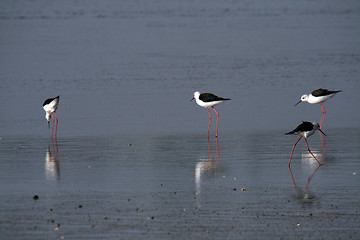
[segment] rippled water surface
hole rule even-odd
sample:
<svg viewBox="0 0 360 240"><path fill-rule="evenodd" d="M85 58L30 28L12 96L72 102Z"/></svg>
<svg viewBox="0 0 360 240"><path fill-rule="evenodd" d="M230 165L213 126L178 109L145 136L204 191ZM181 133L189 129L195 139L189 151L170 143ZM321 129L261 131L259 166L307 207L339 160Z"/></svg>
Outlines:
<svg viewBox="0 0 360 240"><path fill-rule="evenodd" d="M266 239L270 237L278 239L360 239L359 221L360 107L360 81L360 3L356 1L319 0L295 2L281 1L178 1L172 0L108 1L48 1L2 0L0 7L0 235L11 239ZM319 168L301 140L297 145L290 170L287 166L293 144L298 137L283 135L303 121L321 121L321 106L304 103L294 106L301 95L321 87L343 91L325 103L326 115L322 130L327 134L324 154L320 137L317 133L309 139L310 149L324 165ZM206 110L189 101L197 90L233 99L216 107L220 115L218 143L215 138L214 113L209 142L206 136L208 117ZM52 142L42 106L43 100L60 95L58 140Z"/></svg>

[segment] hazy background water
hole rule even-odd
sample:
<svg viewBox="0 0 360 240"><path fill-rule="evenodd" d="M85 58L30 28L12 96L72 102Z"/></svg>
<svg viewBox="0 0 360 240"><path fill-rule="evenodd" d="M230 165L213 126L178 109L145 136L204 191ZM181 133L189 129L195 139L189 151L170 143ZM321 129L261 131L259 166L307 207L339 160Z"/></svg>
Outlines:
<svg viewBox="0 0 360 240"><path fill-rule="evenodd" d="M360 66L360 2L356 1L194 1L89 1L4 1L0 5L0 234L8 239L117 239L182 239L186 238L237 239L299 238L316 239L358 238L360 186L359 176L360 142L359 76ZM325 165L319 168L307 151L303 141L299 142L294 154L291 173L287 167L292 145L298 138L284 135L303 120L321 121L321 106L304 103L294 107L300 96L320 87L343 91L324 104L327 111L323 128L327 135L325 155L321 153L321 141L317 133L309 141L310 149ZM233 99L216 107L220 115L218 145L214 137L214 123L209 143L206 137L208 118L206 110L189 101L196 90L210 92ZM45 99L60 95L58 142L51 142L42 105ZM39 200L31 199L38 194Z"/></svg>
<svg viewBox="0 0 360 240"><path fill-rule="evenodd" d="M284 1L104 1L4 1L0 2L0 108L1 114L0 135L26 134L30 135L49 136L41 103L47 98L61 95L59 110L59 137L72 136L153 132L206 132L208 117L206 111L190 101L194 91L210 92L234 99L218 107L221 118L221 130L274 129L293 129L301 120L320 121L321 113L320 106L303 103L297 107L293 106L303 94L318 88L341 89L342 93L324 104L328 114L323 127L359 127L360 109L355 105L359 102L360 40L360 3L356 1L303 1L295 3Z"/></svg>

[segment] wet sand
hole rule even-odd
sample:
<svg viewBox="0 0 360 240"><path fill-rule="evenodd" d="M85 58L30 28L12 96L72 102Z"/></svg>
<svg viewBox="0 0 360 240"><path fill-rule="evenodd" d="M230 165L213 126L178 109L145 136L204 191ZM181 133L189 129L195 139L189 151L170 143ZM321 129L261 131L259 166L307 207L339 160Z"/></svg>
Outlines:
<svg viewBox="0 0 360 240"><path fill-rule="evenodd" d="M310 157L302 140L296 147L290 173L287 164L292 146L297 137L284 135L276 131L220 133L218 144L213 136L208 143L206 136L201 134L166 134L65 138L53 143L49 139L39 138L3 137L0 142L0 207L0 228L2 236L8 239L202 239L266 239L270 237L280 239L356 239L360 237L359 224L359 208L360 190L359 171L360 146L359 129L338 129L327 131L326 153L321 155L321 138L316 134L309 141L310 148L324 165L319 168L316 162Z"/></svg>

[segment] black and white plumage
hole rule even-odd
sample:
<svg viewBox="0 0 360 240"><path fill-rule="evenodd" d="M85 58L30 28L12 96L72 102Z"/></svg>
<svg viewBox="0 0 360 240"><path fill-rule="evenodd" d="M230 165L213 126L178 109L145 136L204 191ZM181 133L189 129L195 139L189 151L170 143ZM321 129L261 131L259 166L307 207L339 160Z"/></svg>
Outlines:
<svg viewBox="0 0 360 240"><path fill-rule="evenodd" d="M322 117L320 123L320 127L322 126L325 116L326 112L324 108L322 103L329 99L333 97L336 93L341 92L341 90L337 90L333 91L325 89L320 88L311 92L309 95L305 94L301 96L300 101L295 104L295 106L302 102L307 102L311 104L318 104L320 103L322 110Z"/></svg>
<svg viewBox="0 0 360 240"><path fill-rule="evenodd" d="M341 92L341 90L337 90L333 91L325 89L320 88L311 92L309 95L305 94L301 96L300 100L296 105L302 102L307 102L311 104L316 104L324 102L329 99L333 97L336 93Z"/></svg>
<svg viewBox="0 0 360 240"><path fill-rule="evenodd" d="M55 139L57 136L57 131L58 121L56 113L57 107L58 109L59 99L60 97L58 96L54 98L50 98L46 100L45 101L43 104L43 108L46 113L45 117L48 123L50 129L50 118L54 119L53 120L53 122L52 133L51 138L53 138L53 135L55 122L56 119L56 124ZM55 118L53 115L54 112Z"/></svg>
<svg viewBox="0 0 360 240"><path fill-rule="evenodd" d="M290 159L288 165L290 167L291 160L293 155L294 149L296 145L300 140L302 137L305 140L307 148L309 152L315 159L319 164L320 166L321 164L316 158L310 150L308 146L307 139L309 137L314 134L316 130L319 130L322 134L326 136L324 132L321 129L319 124L315 122L307 122L303 121L302 123L293 130L287 133L286 134L286 135L291 134L296 135L300 137L295 143L293 146L293 147Z"/></svg>
<svg viewBox="0 0 360 240"><path fill-rule="evenodd" d="M204 107L212 107L221 103L228 100L230 100L232 99L219 97L211 93L201 93L197 91L197 92L194 93L194 98L193 96L192 100L195 99L198 105Z"/></svg>
<svg viewBox="0 0 360 240"><path fill-rule="evenodd" d="M318 130L326 136L322 131L319 124L315 122L312 123L310 122L303 121L302 123L293 130L285 134L287 135L291 134L306 138L309 137L314 134L316 130Z"/></svg>
<svg viewBox="0 0 360 240"><path fill-rule="evenodd" d="M232 99L219 97L211 93L200 93L199 91L195 91L193 97L191 100L193 100L195 99L197 104L202 107L207 108L207 109L209 116L208 135L209 138L209 133L211 120L211 116L210 112L208 108L211 107L213 109L217 116L216 135L217 138L218 136L218 125L219 115L215 109L214 106L219 104L225 101L231 100Z"/></svg>

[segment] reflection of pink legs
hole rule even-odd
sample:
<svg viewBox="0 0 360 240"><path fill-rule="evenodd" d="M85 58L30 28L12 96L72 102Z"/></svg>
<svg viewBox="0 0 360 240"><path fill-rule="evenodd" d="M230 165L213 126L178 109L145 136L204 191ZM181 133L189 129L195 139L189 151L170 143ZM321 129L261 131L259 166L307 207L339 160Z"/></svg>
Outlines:
<svg viewBox="0 0 360 240"><path fill-rule="evenodd" d="M219 115L217 111L216 111L214 107L212 107L215 112L217 116L216 132L215 138L216 137L217 139L218 135L218 129Z"/></svg>
<svg viewBox="0 0 360 240"><path fill-rule="evenodd" d="M311 180L317 171L320 167L320 164L313 172L309 178L308 177L306 188L307 193L309 190L309 185Z"/></svg>
<svg viewBox="0 0 360 240"><path fill-rule="evenodd" d="M300 137L295 143L293 146L292 153L291 151L291 156L289 161L288 166L290 169L290 165L294 150L294 149L296 145L300 140L302 137Z"/></svg>
<svg viewBox="0 0 360 240"><path fill-rule="evenodd" d="M307 148L309 152L315 159L318 163L320 167L322 165L316 158L310 150L306 139L305 137L304 139L306 143Z"/></svg>
<svg viewBox="0 0 360 240"><path fill-rule="evenodd" d="M307 181L306 188L306 192L310 191L309 190L309 185L311 180L320 167L320 164L313 172L309 177ZM289 166L289 170L293 184L295 190L296 188L296 183L294 179L294 177L292 173L291 169Z"/></svg>

